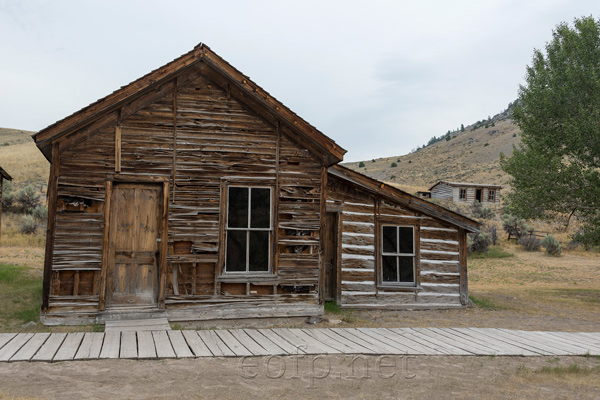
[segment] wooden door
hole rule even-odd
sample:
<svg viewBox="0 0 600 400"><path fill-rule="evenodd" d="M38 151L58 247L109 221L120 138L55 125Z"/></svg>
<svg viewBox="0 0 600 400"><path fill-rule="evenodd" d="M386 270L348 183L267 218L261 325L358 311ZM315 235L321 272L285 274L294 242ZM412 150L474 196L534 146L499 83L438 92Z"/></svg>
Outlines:
<svg viewBox="0 0 600 400"><path fill-rule="evenodd" d="M334 300L336 296L337 266L337 238L338 234L337 229L337 214L332 212L327 212L325 220L324 243L325 246L324 251L323 292L323 299L326 301Z"/></svg>
<svg viewBox="0 0 600 400"><path fill-rule="evenodd" d="M476 195L475 197L477 202L482 202L482 189L476 189Z"/></svg>
<svg viewBox="0 0 600 400"><path fill-rule="evenodd" d="M111 200L111 219L109 239L111 261L109 265L109 273L107 279L107 304L114 306L125 306L156 305L158 294L158 280L160 256L159 252L160 248L162 206L162 189L161 185L125 183L115 184Z"/></svg>

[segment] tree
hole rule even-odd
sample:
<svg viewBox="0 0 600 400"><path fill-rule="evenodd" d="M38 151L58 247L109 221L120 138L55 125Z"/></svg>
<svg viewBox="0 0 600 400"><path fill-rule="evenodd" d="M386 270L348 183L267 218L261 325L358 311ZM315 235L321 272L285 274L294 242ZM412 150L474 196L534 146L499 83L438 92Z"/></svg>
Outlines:
<svg viewBox="0 0 600 400"><path fill-rule="evenodd" d="M464 124L461 124L460 130L461 132L465 132L465 129Z"/></svg>
<svg viewBox="0 0 600 400"><path fill-rule="evenodd" d="M558 220L566 217L566 227L571 217L576 216L583 222L583 232L578 239L589 245L600 245L600 20L595 21L592 16L574 20L573 28L565 23L559 24L553 32L553 38L545 47L545 52L535 49L532 61L526 72L526 85L520 87L518 100L513 113L513 118L522 130L522 140L519 148L515 148L512 157L501 156L501 164L504 171L511 175L510 184L514 190L508 197L509 202L519 216L526 218L541 218L551 220Z"/></svg>

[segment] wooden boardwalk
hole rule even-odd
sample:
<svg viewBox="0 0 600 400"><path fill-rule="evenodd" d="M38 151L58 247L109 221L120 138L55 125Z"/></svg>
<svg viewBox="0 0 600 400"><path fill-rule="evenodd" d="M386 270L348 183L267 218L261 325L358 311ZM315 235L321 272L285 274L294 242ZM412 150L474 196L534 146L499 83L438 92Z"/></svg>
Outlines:
<svg viewBox="0 0 600 400"><path fill-rule="evenodd" d="M0 361L8 362L23 361L38 361L53 362L75 360L108 359L151 359L205 357L235 357L246 356L338 354L393 355L464 355L541 356L600 355L600 332L588 333L526 331L491 328L357 328L297 329L277 328L264 329L200 330L113 331L104 333L79 332L71 333L0 333Z"/></svg>

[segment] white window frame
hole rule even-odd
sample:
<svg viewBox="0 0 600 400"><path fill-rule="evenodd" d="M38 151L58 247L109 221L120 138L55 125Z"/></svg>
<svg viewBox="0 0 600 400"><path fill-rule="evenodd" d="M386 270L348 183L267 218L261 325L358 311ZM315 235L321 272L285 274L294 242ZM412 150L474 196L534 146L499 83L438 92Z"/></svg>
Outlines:
<svg viewBox="0 0 600 400"><path fill-rule="evenodd" d="M379 279L382 286L403 287L414 287L417 285L416 250L416 240L415 236L417 232L414 225L400 225L396 224L382 223L380 227L381 242L380 265L380 274ZM394 282L386 281L383 280L383 267L384 265L383 258L387 256L394 257L412 257L413 278L413 282L400 282L400 265L397 260L397 277L398 281ZM383 239L383 231L384 227L391 227L396 228L397 232L396 237L397 241L396 245L397 253L384 252L383 247L384 240ZM412 228L412 253L400 253L400 245L399 247L400 236L398 233L398 228Z"/></svg>
<svg viewBox="0 0 600 400"><path fill-rule="evenodd" d="M272 274L273 221L273 187L269 186L259 185L228 184L225 188L227 195L226 219L224 243L224 261L223 272L228 275L268 274ZM250 231L269 231L268 260L268 267L266 271L249 271L250 242ZM246 231L246 250L245 271L227 271L227 251L228 231ZM239 188L248 189L248 223L247 228L229 227L229 203L230 205L229 192L229 188ZM250 228L251 216L251 189L269 189L269 228Z"/></svg>

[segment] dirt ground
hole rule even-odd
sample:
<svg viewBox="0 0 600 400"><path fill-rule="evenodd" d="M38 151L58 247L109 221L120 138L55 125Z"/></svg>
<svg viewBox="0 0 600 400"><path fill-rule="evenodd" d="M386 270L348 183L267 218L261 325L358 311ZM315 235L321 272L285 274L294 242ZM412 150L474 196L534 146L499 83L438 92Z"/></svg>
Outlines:
<svg viewBox="0 0 600 400"><path fill-rule="evenodd" d="M292 398L297 399L486 399L508 398L529 399L600 399L600 359L591 357L424 357L387 357L365 356L354 359L350 356L290 356L286 357L225 358L146 361L118 360L69 362L55 364L39 363L0 363L0 399L26 398L69 399L92 398L157 399L167 398L220 399Z"/></svg>

